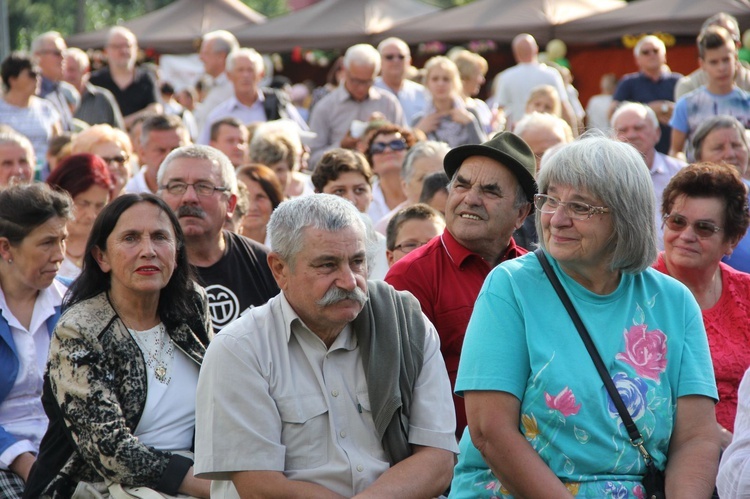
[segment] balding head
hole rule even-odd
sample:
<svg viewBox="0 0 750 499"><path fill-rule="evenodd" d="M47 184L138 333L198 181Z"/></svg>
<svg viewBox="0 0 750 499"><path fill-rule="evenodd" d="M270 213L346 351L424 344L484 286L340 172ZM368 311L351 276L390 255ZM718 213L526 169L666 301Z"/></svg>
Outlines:
<svg viewBox="0 0 750 499"><path fill-rule="evenodd" d="M515 58L518 63L523 63L536 62L539 50L538 46L533 36L524 33L516 36L513 40L512 45L512 50Z"/></svg>

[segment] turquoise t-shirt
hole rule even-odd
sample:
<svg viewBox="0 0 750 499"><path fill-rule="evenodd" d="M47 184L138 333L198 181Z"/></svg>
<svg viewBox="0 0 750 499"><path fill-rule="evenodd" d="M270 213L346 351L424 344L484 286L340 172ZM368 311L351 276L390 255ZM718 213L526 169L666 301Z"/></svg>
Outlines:
<svg viewBox="0 0 750 499"><path fill-rule="evenodd" d="M579 335L533 252L496 267L486 280L476 302L464 342L455 389L459 395L472 390L505 391L521 400L520 430L540 456L576 497L643 498L641 479L646 470L643 458L631 444L623 424ZM645 441L647 449L662 470L665 465L677 397L696 394L718 399L706 336L699 307L690 292L681 283L650 268L638 275L623 274L616 291L606 296L594 294L564 274L551 256L550 262L579 313ZM511 497L487 466L478 450L473 446L467 428L460 443L460 454L451 488L450 498L501 498Z"/></svg>

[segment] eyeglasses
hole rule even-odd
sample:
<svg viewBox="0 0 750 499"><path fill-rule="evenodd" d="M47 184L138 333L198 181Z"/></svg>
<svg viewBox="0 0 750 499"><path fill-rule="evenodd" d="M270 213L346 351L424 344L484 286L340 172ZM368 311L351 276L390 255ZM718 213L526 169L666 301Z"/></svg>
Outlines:
<svg viewBox="0 0 750 499"><path fill-rule="evenodd" d="M60 50L56 49L42 49L44 50L40 50L36 53L44 55L53 55L56 57L62 57L64 53Z"/></svg>
<svg viewBox="0 0 750 499"><path fill-rule="evenodd" d="M689 226L691 226L696 236L703 239L709 238L723 229L710 221L700 220L690 223L689 223L686 217L678 214L670 214L663 217L664 224L671 230L677 232L681 232Z"/></svg>
<svg viewBox="0 0 750 499"><path fill-rule="evenodd" d="M197 195L203 197L209 197L213 195L215 191L224 192L230 189L226 187L218 187L209 182L204 182L188 183L177 181L170 181L169 183L160 187L160 189L166 190L169 194L177 196L184 195L186 192L188 187L192 186Z"/></svg>
<svg viewBox="0 0 750 499"><path fill-rule="evenodd" d="M115 163L119 165L123 165L127 162L129 161L129 157L120 155L121 156L105 157L101 157L102 160L108 165Z"/></svg>
<svg viewBox="0 0 750 499"><path fill-rule="evenodd" d="M647 55L658 54L659 52L659 50L654 48L655 49L644 49L640 51L640 54L643 55Z"/></svg>
<svg viewBox="0 0 750 499"><path fill-rule="evenodd" d="M384 153L387 147L388 148L395 152L400 151L407 149L407 144L405 140L401 139L395 139L389 142L373 142L370 148L370 154L373 155Z"/></svg>
<svg viewBox="0 0 750 499"><path fill-rule="evenodd" d="M562 207L566 216L575 220L585 220L589 219L596 214L605 214L610 212L609 208L605 207L592 206L586 203L573 201L569 202L563 202L556 198L543 194L536 194L534 197L534 202L536 209L543 213L550 214L554 214L560 206Z"/></svg>
<svg viewBox="0 0 750 499"><path fill-rule="evenodd" d="M390 54L382 56L386 59L386 60L391 61L395 59L401 60L405 60L406 56L402 54Z"/></svg>
<svg viewBox="0 0 750 499"><path fill-rule="evenodd" d="M400 250L402 253L407 254L416 249L428 243L426 242L408 241L401 244L394 246L393 250Z"/></svg>

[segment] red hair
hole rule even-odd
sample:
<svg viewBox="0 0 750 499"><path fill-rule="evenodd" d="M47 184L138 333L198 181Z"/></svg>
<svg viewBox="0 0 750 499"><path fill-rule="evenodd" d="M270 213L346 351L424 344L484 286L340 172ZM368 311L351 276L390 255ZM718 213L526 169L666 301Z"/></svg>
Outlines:
<svg viewBox="0 0 750 499"><path fill-rule="evenodd" d="M105 188L111 193L114 185L108 168L104 160L95 155L87 153L71 155L63 159L47 179L47 183L51 186L68 192L72 199L96 185Z"/></svg>

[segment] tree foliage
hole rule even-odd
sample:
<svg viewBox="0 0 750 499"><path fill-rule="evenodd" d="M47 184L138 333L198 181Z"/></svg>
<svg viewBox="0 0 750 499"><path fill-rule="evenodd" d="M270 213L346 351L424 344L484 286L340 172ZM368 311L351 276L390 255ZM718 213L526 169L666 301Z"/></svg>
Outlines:
<svg viewBox="0 0 750 499"><path fill-rule="evenodd" d="M76 32L76 21L82 8L82 16L84 31L96 30L138 17L150 11L163 7L175 0L10 0L8 13L11 50L28 50L34 37L47 31L60 31L65 37ZM287 13L289 9L286 0L243 0L243 2L255 10L269 17L273 17Z"/></svg>

